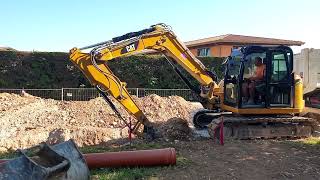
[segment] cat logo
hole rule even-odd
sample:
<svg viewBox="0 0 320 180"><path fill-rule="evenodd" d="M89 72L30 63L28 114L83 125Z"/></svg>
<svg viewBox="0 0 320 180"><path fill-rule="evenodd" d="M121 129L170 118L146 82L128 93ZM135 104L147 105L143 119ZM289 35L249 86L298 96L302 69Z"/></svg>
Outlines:
<svg viewBox="0 0 320 180"><path fill-rule="evenodd" d="M135 44L133 44L126 46L127 53L128 52L130 52L135 50L136 48L135 49Z"/></svg>
<svg viewBox="0 0 320 180"><path fill-rule="evenodd" d="M121 54L123 54L135 51L137 49L139 42L138 40L137 42L135 42L126 46L125 47L121 49Z"/></svg>

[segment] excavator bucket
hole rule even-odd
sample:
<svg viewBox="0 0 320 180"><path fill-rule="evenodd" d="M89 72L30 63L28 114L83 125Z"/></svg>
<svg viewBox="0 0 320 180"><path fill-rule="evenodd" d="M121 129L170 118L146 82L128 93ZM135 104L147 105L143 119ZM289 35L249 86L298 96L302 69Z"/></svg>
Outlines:
<svg viewBox="0 0 320 180"><path fill-rule="evenodd" d="M86 180L90 178L90 173L84 158L73 141L71 140L51 146L47 144L43 143L37 146L31 148L26 151L20 149L19 152L20 156L16 158L6 162L0 164L0 179L11 180L37 180L50 179L73 180L75 179L80 180ZM31 151L34 152L34 156L28 158L27 154Z"/></svg>

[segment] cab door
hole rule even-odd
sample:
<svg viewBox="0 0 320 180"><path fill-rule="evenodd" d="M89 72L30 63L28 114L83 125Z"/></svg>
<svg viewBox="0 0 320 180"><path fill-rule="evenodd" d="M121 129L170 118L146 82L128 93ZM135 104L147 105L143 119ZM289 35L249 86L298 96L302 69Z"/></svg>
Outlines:
<svg viewBox="0 0 320 180"><path fill-rule="evenodd" d="M268 81L267 86L268 90L268 103L267 103L269 107L292 107L291 97L293 93L293 77L292 73L293 67L292 68L293 55L292 51L290 52L284 49L277 49L269 51L269 59L270 59L267 70L268 74Z"/></svg>
<svg viewBox="0 0 320 180"><path fill-rule="evenodd" d="M229 57L228 59L227 66L225 74L224 83L224 104L234 107L238 107L239 99L239 79L241 63L241 57L233 56L235 57Z"/></svg>

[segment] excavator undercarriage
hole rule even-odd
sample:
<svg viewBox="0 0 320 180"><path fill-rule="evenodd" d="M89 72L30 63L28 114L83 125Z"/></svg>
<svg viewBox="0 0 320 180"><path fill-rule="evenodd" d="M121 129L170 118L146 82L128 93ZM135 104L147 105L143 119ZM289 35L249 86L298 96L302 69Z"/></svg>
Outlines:
<svg viewBox="0 0 320 180"><path fill-rule="evenodd" d="M303 137L318 136L319 125L315 119L304 117L284 115L259 115L261 116L254 115L249 116L235 115L227 112L219 113L212 111L204 110L206 111L200 111L196 113L193 120L194 124L197 129L208 129L208 131L213 131L213 130L219 122L223 120L223 130L225 138L242 139L257 139L264 138L262 139L285 138L296 138Z"/></svg>
<svg viewBox="0 0 320 180"><path fill-rule="evenodd" d="M292 117L294 118L286 117L229 117L224 118L225 126L224 128L226 137L233 137L237 139L245 139L266 138L264 139L273 138L289 138L308 137L312 135L313 130L313 126L314 120L309 118L299 117Z"/></svg>

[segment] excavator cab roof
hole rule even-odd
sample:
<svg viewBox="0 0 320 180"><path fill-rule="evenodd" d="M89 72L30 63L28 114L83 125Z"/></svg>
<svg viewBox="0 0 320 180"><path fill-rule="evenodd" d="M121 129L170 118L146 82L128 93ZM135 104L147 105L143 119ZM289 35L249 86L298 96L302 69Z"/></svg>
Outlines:
<svg viewBox="0 0 320 180"><path fill-rule="evenodd" d="M245 46L239 49L233 49L230 55L232 57L241 57L243 59L246 55L256 52L254 53L260 52L273 51L278 50L285 51L289 53L291 52L293 55L292 50L290 47L281 45L279 46L271 46L263 45L261 46Z"/></svg>

